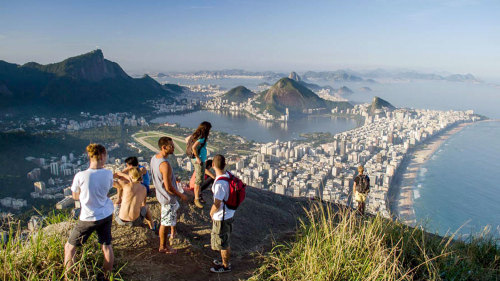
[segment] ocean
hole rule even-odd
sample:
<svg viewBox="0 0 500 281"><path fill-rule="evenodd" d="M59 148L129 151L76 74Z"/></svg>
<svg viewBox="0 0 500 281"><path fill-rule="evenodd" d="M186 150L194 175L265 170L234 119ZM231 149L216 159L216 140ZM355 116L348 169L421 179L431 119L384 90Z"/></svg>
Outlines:
<svg viewBox="0 0 500 281"><path fill-rule="evenodd" d="M480 233L487 225L493 235L500 238L500 120L490 122L481 122L468 126L445 141L426 163L421 168L415 182L414 199L414 207L417 220L430 232L436 232L442 235L455 233L466 236Z"/></svg>

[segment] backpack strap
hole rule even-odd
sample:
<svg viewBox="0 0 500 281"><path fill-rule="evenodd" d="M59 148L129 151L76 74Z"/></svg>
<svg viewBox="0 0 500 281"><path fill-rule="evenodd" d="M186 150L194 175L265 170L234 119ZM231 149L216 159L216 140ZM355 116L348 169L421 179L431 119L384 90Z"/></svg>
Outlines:
<svg viewBox="0 0 500 281"><path fill-rule="evenodd" d="M230 177L233 175L228 172L226 172L229 176L229 177L225 175L224 176L220 176L217 180L214 181L213 185L215 185L217 181L221 180L225 181L229 183L230 179ZM223 203L223 217L221 223L221 229L224 222L225 216L225 210L226 200L223 199L222 201Z"/></svg>

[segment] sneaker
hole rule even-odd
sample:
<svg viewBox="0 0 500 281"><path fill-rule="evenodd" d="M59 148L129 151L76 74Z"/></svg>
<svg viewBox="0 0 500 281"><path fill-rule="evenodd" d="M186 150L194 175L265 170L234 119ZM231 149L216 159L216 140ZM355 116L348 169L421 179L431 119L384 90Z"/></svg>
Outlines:
<svg viewBox="0 0 500 281"><path fill-rule="evenodd" d="M231 265L227 266L229 267L225 267L222 265L215 265L214 267L210 268L210 271L213 273L222 273L231 272Z"/></svg>
<svg viewBox="0 0 500 281"><path fill-rule="evenodd" d="M223 264L221 260L217 259L215 259L211 262L216 266L221 266ZM231 267L231 263L229 263L229 267Z"/></svg>
<svg viewBox="0 0 500 281"><path fill-rule="evenodd" d="M195 206L199 208L203 208L203 204L201 203L199 199L195 199L194 202Z"/></svg>

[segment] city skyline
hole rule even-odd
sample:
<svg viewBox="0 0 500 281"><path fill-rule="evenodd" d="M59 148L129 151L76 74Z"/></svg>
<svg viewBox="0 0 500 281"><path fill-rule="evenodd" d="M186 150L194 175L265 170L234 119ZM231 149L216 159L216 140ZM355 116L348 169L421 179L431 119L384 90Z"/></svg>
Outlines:
<svg viewBox="0 0 500 281"><path fill-rule="evenodd" d="M260 71L264 70L287 71L351 69L398 68L437 72L471 73L480 77L498 77L500 56L497 49L500 44L500 24L496 12L500 10L500 3L492 1L463 1L359 1L346 3L337 1L306 3L295 1L201 1L165 2L99 1L54 1L49 5L35 1L0 2L0 24L4 27L0 34L0 59L19 64L34 61L45 64L56 62L100 47L110 60L119 62L127 72L215 70L235 68Z"/></svg>

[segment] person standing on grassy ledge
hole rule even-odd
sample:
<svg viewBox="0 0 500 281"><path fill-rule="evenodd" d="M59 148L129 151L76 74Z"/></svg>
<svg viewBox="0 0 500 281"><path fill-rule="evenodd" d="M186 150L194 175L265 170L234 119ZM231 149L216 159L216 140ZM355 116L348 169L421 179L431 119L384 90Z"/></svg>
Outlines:
<svg viewBox="0 0 500 281"><path fill-rule="evenodd" d="M84 244L93 232L97 232L98 241L102 246L102 250L104 254L104 263L103 267L106 275L110 274L112 270L114 261L114 256L113 249L111 244L112 238L111 232L113 208L113 203L108 197L108 193L113 185L113 176L112 171L103 168L107 160L107 153L105 147L100 144L90 144L86 147L90 163L89 168L76 174L71 187L73 199L80 200L81 206L81 211L79 220L71 232L68 240L65 246L65 256L64 265L67 271L72 270L75 260L76 248Z"/></svg>
<svg viewBox="0 0 500 281"><path fill-rule="evenodd" d="M160 243L159 252L170 254L176 253L175 249L171 247L168 237L167 227L170 227L170 241L173 241L175 234L175 229L177 218L177 211L180 206L178 202L177 197L184 201L187 201L187 197L177 189L176 178L173 172L173 170L167 159L169 155L174 153L175 149L173 141L170 137L161 137L158 142L158 145L160 152L152 157L150 165L152 178L153 183L155 187L157 199L161 205L161 223L159 231Z"/></svg>
<svg viewBox="0 0 500 281"><path fill-rule="evenodd" d="M213 262L215 267L210 268L210 271L214 273L223 273L231 271L230 256L230 240L233 227L233 218L235 210L225 207L225 203L229 198L230 188L229 181L220 179L224 177L229 179L229 175L224 170L226 164L224 156L218 154L213 159L212 166L216 173L216 178L212 188L214 198L214 202L211 208L210 215L213 221L213 225L211 233L211 248L216 251L220 251L222 260L215 259Z"/></svg>
<svg viewBox="0 0 500 281"><path fill-rule="evenodd" d="M370 180L368 176L363 174L364 172L364 168L361 164L359 167L358 165L358 174L355 178L354 180L353 189L355 196L355 200L358 204L358 212L362 215L364 215L365 211L366 198L368 194L370 191Z"/></svg>
<svg viewBox="0 0 500 281"><path fill-rule="evenodd" d="M205 202L201 196L200 186L201 186L205 172L205 162L207 159L207 150L206 146L208 139L209 134L212 126L210 122L204 121L198 127L194 133L186 139L187 145L186 149L186 153L191 159L193 165L195 169L195 174L194 197L195 195L194 204L199 208L203 208L203 205Z"/></svg>

